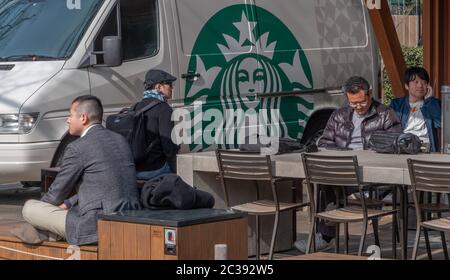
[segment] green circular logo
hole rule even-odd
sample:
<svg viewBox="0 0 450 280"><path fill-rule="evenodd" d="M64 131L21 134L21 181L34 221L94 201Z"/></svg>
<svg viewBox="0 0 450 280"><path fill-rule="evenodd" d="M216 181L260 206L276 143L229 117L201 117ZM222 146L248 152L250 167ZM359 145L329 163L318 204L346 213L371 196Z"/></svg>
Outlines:
<svg viewBox="0 0 450 280"><path fill-rule="evenodd" d="M280 109L280 119L281 137L300 138L307 120L313 108L313 103L301 97L294 96L286 97L277 97L276 93L313 88L313 80L308 60L299 43L283 22L265 9L252 5L239 5L229 6L215 14L203 27L193 47L191 59L188 66L188 73L200 73L200 79L187 81L185 91L185 105L189 106L200 99L204 102L202 110L217 109L223 112L232 109L253 110L257 112L262 109ZM268 98L260 98L256 95L260 93L274 93L275 96ZM191 145L191 150L199 150L206 147L204 142L202 146ZM201 128L208 127L209 122L203 120Z"/></svg>

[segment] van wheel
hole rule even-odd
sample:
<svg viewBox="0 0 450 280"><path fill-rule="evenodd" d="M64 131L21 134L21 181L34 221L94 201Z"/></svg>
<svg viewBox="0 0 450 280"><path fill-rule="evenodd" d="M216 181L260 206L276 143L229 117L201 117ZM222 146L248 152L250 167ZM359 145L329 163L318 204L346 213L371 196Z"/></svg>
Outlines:
<svg viewBox="0 0 450 280"><path fill-rule="evenodd" d="M61 165L62 157L63 159L64 152L68 144L69 144L80 137L76 136L73 136L68 133L67 133L61 141L53 157L50 167L56 167Z"/></svg>
<svg viewBox="0 0 450 280"><path fill-rule="evenodd" d="M302 138L301 143L303 144L310 143L314 143L318 144L318 142L323 133L329 118L331 114L331 111L329 114L327 113L317 115L313 116L308 123Z"/></svg>
<svg viewBox="0 0 450 280"><path fill-rule="evenodd" d="M324 129L319 129L319 130L315 132L315 133L308 137L304 144L308 144L315 143L317 146L318 144L318 142L324 131Z"/></svg>

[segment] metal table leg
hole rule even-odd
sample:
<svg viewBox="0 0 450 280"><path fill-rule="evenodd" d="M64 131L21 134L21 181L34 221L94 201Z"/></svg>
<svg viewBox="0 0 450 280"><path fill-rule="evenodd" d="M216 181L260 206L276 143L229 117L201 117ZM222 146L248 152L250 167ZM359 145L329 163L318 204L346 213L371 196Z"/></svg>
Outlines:
<svg viewBox="0 0 450 280"><path fill-rule="evenodd" d="M407 188L409 188L405 185L402 185L400 189L401 189L401 229L402 227L401 236L402 251L401 255L403 260L406 260L408 256L407 254L408 244L408 195Z"/></svg>
<svg viewBox="0 0 450 280"><path fill-rule="evenodd" d="M407 215L408 210L407 212L408 207L407 202L407 189L405 185L401 185L399 189L400 189L400 232L401 254L401 258L404 260L408 259L407 258L407 238L408 234Z"/></svg>

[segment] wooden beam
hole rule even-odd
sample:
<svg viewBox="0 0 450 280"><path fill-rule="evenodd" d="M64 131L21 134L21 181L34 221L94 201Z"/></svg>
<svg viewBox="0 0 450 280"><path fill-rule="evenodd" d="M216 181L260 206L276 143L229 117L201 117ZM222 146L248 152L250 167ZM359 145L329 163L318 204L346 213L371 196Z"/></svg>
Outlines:
<svg viewBox="0 0 450 280"><path fill-rule="evenodd" d="M424 62L424 66L430 74L431 84L435 91L435 96L440 97L440 89L442 85L446 85L450 83L450 68L447 66L450 65L450 21L448 15L450 15L450 3L446 0L424 0L423 21L423 30Z"/></svg>
<svg viewBox="0 0 450 280"><path fill-rule="evenodd" d="M381 9L372 8L368 9L374 31L386 68L389 77L392 85L393 93L395 97L402 97L408 94L407 93L403 84L403 76L406 69L406 64L404 59L402 50L391 14L387 0L380 0L381 4Z"/></svg>

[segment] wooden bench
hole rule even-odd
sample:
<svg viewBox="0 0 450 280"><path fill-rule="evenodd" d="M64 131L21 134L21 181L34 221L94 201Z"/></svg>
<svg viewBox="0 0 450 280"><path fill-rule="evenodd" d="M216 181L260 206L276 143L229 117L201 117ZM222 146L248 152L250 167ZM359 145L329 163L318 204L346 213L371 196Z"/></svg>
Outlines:
<svg viewBox="0 0 450 280"><path fill-rule="evenodd" d="M78 260L98 260L98 246L83 246L79 247L75 246L71 246L65 242L53 242L45 241L38 245L31 245L23 243L22 241L15 237L9 236L0 236L0 260L64 260L69 259Z"/></svg>
<svg viewBox="0 0 450 280"><path fill-rule="evenodd" d="M98 246L71 246L66 242L55 242L45 241L37 245L26 244L12 234L12 229L25 222L20 221L7 223L2 226L0 232L0 260L64 260L68 259L81 260L171 260L214 259L214 245L219 244L228 244L228 259L247 259L247 221L245 213L219 209L195 209L191 210L146 210L126 211L109 215L102 215L98 223L98 233L99 239Z"/></svg>
<svg viewBox="0 0 450 280"><path fill-rule="evenodd" d="M228 248L228 260L246 260L248 251L247 238L247 231L248 223L245 213L221 209L193 209L191 210L154 210L126 211L115 214L103 216L99 222L99 259L128 260L132 259L157 260L214 260L214 245L219 244L226 244Z"/></svg>

